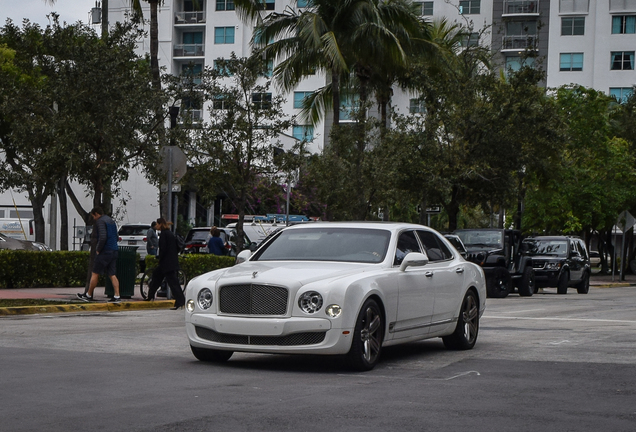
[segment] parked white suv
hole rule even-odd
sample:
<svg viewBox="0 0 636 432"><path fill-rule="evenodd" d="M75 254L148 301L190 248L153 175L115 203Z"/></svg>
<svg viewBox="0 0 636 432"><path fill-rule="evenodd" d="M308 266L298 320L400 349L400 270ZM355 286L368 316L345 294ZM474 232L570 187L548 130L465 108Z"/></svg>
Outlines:
<svg viewBox="0 0 636 432"><path fill-rule="evenodd" d="M136 247L141 259L144 259L147 254L146 245L147 239L146 234L151 225L142 223L132 223L130 224L125 224L120 227L118 233L119 236L118 241L118 246L123 246Z"/></svg>

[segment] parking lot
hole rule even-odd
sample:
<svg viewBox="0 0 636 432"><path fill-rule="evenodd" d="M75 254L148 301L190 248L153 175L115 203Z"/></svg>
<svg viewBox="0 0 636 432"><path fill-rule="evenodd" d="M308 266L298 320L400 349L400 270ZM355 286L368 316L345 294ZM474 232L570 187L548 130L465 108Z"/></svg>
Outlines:
<svg viewBox="0 0 636 432"><path fill-rule="evenodd" d="M489 299L475 350L455 352L445 350L439 339L386 349L379 367L368 373L351 373L335 358L236 354L226 365L201 364L191 356L183 328L183 313L164 310L0 318L0 389L0 412L4 431L52 430L251 431L352 430L429 431L469 429L476 431L633 431L636 424L634 393L636 382L636 287L592 288L588 295L578 295L575 290L564 296L551 289L531 297L512 295L504 299Z"/></svg>

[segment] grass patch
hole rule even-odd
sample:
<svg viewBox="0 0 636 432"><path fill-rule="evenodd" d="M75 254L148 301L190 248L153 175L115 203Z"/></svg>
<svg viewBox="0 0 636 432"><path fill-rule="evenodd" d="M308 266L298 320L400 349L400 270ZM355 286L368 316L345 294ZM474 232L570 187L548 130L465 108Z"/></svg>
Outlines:
<svg viewBox="0 0 636 432"><path fill-rule="evenodd" d="M0 299L0 307L10 307L33 306L58 305L72 304L76 304L76 302L68 301L59 301L39 299Z"/></svg>

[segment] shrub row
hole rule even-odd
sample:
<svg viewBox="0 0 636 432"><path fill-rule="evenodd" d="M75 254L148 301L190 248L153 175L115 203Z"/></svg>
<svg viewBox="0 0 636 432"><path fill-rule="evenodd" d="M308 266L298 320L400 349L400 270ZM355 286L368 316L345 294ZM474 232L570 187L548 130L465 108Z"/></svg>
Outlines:
<svg viewBox="0 0 636 432"><path fill-rule="evenodd" d="M15 250L0 250L0 288L67 287L80 287L85 285L88 269L89 253L84 251L67 251L39 252ZM189 279L210 271L234 265L235 259L231 257L202 254L191 254L178 257L181 267ZM146 261L147 272L157 266L158 261L155 257L149 256ZM136 267L138 273L140 268L139 255L137 255Z"/></svg>

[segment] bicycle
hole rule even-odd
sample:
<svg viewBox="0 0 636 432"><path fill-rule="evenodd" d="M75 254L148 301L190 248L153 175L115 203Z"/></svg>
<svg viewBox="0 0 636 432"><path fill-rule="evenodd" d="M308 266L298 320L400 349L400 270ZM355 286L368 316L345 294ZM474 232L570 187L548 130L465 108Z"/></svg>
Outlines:
<svg viewBox="0 0 636 432"><path fill-rule="evenodd" d="M145 301L148 297L148 288L151 282L152 278L152 271L149 273L144 272L140 281L140 294ZM186 288L187 282L187 276L183 270L179 269L178 272L178 277L179 283L184 293ZM161 284L161 288L156 292L156 297L167 297L167 293L169 289L165 277Z"/></svg>

